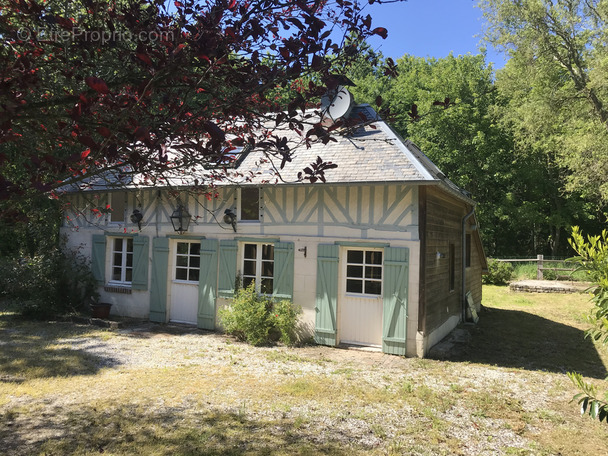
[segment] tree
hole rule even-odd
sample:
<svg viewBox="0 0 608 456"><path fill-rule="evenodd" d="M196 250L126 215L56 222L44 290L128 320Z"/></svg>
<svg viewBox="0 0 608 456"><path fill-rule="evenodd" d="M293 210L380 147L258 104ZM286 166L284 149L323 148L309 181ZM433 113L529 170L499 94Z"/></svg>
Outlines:
<svg viewBox="0 0 608 456"><path fill-rule="evenodd" d="M608 5L604 0L519 0L515 2L503 0L480 0L479 5L483 11L487 26L485 36L488 42L505 51L509 57L502 84L507 91L517 87L509 107L511 120L517 140L550 158L554 172L561 173L564 184L561 188L604 206L608 201L608 80L606 70L608 51L606 46Z"/></svg>
<svg viewBox="0 0 608 456"><path fill-rule="evenodd" d="M370 67L371 58L365 59L353 66L352 77L357 86L352 90L358 97L372 103L381 94L386 110L399 133L415 142L452 181L473 194L473 198L479 203L478 212L486 252L492 255L522 255L525 249L535 253L531 234L535 224L540 227L538 198L545 195L537 187L538 181L528 160L514 157L512 136L498 123L502 100L495 86L493 69L485 61L484 54L478 55L450 56L440 59L426 59L406 55L399 59L395 69L398 75L394 77L389 65L384 68L382 58L376 67Z"/></svg>
<svg viewBox="0 0 608 456"><path fill-rule="evenodd" d="M198 191L206 191L223 177L220 171L212 177L195 174L202 164L221 163L234 150L247 144L265 149L269 158L284 164L293 154L269 126L287 125L302 132L302 145L320 138L330 140L323 127L295 120L297 111L329 89L335 88L356 54L358 42L374 34L386 37L387 29L372 26L372 18L362 12L360 5L346 1L258 0L215 0L210 2L146 0L117 1L87 0L50 0L46 2L31 0L14 0L0 12L0 94L0 197L3 215L15 210L14 201L42 194L52 194L68 180L85 182L94 176L107 176L111 171L125 182L130 174L138 174L144 183L167 182L166 177L188 174ZM295 92L282 112L268 96L277 87L286 87L295 80L314 73L305 89ZM347 32L352 37L347 44L343 39Z"/></svg>

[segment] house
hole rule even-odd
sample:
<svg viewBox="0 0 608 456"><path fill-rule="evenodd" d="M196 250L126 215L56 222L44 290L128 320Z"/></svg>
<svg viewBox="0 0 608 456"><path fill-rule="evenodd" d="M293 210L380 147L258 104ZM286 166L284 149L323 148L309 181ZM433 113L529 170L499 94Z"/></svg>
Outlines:
<svg viewBox="0 0 608 456"><path fill-rule="evenodd" d="M71 247L81 246L90 257L103 301L113 303L112 313L148 319L155 322L182 322L211 330L218 329L217 311L232 298L238 277L246 285L254 280L260 292L292 300L302 307L301 325L320 345L357 344L381 347L386 353L421 357L467 316L465 294L478 310L482 302L481 273L487 267L471 197L447 179L413 142L403 140L367 105L357 105L349 115L373 120L325 145L320 142L299 150L293 161L287 163L278 182L258 151L243 152L230 182L215 188L211 198L185 191L187 186L115 188L110 185L89 186L89 190L65 195L71 206L62 229ZM327 183L295 183L298 173L319 156L340 166L326 172ZM176 233L170 216L180 216L179 208L191 223ZM94 208L112 207L106 214Z"/></svg>

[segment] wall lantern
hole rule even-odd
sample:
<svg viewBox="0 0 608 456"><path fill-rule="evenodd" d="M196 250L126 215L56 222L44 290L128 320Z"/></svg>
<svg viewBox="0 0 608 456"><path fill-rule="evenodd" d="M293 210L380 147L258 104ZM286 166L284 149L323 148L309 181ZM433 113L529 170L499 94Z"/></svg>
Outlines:
<svg viewBox="0 0 608 456"><path fill-rule="evenodd" d="M189 226L191 217L187 210L181 204L172 214L170 217L174 230L180 234L182 234L187 231Z"/></svg>
<svg viewBox="0 0 608 456"><path fill-rule="evenodd" d="M143 218L143 216L139 210L138 209L134 209L132 215L131 213L130 219L132 223L137 224L139 230L141 231L141 227L142 227L141 223Z"/></svg>
<svg viewBox="0 0 608 456"><path fill-rule="evenodd" d="M237 231L236 227L236 223L237 219L236 214L233 213L231 209L226 209L224 215L223 219L225 224L230 224L235 232Z"/></svg>

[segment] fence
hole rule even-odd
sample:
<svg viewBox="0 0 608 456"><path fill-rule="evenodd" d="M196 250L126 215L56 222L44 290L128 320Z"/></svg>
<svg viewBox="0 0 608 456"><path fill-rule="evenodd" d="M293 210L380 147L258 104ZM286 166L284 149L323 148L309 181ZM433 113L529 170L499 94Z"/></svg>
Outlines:
<svg viewBox="0 0 608 456"><path fill-rule="evenodd" d="M514 262L537 262L537 280L543 280L543 270L562 271L569 271L568 277L577 268L565 268L549 267L545 267L545 263L564 263L564 260L556 260L544 259L544 255L539 254L536 259L497 259L497 261L513 263Z"/></svg>

